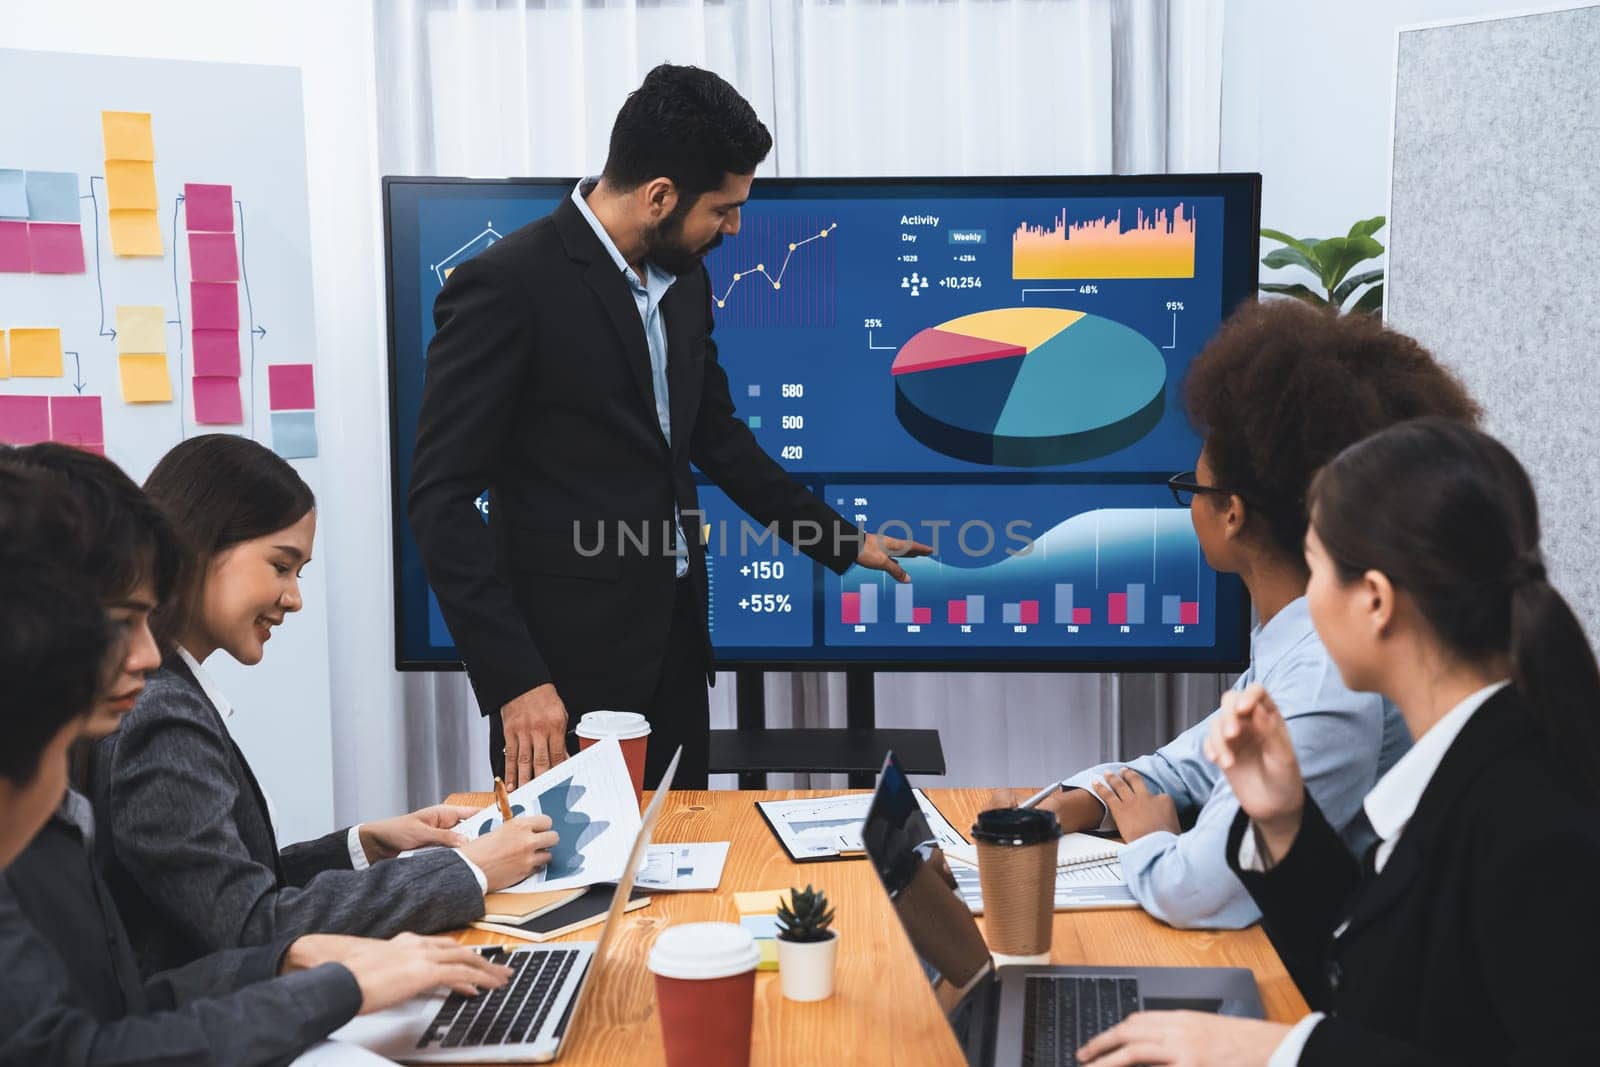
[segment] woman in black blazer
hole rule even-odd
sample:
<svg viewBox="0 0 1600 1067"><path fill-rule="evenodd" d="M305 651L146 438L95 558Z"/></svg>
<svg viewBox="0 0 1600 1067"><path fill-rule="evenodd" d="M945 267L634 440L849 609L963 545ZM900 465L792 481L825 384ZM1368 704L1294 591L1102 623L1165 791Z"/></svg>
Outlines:
<svg viewBox="0 0 1600 1067"><path fill-rule="evenodd" d="M1379 691L1399 705L1417 744L1367 795L1364 808L1380 839L1361 859L1349 854L1305 790L1281 716L1260 686L1229 696L1207 742L1208 754L1224 769L1242 805L1227 845L1228 861L1262 909L1265 927L1314 1011L1294 1027L1167 1011L1138 1014L1084 1047L1079 1058L1091 1065L1595 1064L1600 1062L1600 899L1594 880L1600 861L1600 671L1576 617L1544 576L1535 497L1527 475L1507 449L1477 430L1441 421L1416 419L1347 449L1321 473L1310 494L1309 605L1318 632L1351 689Z"/></svg>
<svg viewBox="0 0 1600 1067"><path fill-rule="evenodd" d="M191 554L176 592L154 616L167 655L117 733L100 742L92 763L98 855L145 969L177 967L205 953L314 932L386 936L402 931L434 932L464 925L484 914L483 894L516 883L545 863L555 838L546 815L527 816L469 843L450 829L473 809L436 806L410 815L354 827L279 849L269 800L227 727L228 701L201 664L220 651L249 666L260 661L273 629L301 607L298 574L311 557L316 517L313 494L290 465L257 443L228 434L190 438L163 457L147 481L146 492L173 522ZM429 845L461 846L397 860L398 852Z"/></svg>

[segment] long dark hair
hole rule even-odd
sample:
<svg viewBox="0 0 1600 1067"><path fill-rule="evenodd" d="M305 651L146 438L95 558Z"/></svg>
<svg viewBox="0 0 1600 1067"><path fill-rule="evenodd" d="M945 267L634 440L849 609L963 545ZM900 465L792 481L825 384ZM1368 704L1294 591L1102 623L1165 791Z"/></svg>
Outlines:
<svg viewBox="0 0 1600 1067"><path fill-rule="evenodd" d="M41 471L0 463L0 675L6 680L0 690L0 776L22 786L33 781L40 769L40 754L66 725L88 713L101 687L113 637L91 579L73 564L84 543L84 517L59 482Z"/></svg>
<svg viewBox="0 0 1600 1067"><path fill-rule="evenodd" d="M177 445L160 460L144 484L145 492L167 515L183 540L190 563L178 590L155 614L152 623L158 640L169 650L195 617L211 557L222 550L291 527L315 507L315 496L293 467L266 447L246 438L225 434L197 435Z"/></svg>
<svg viewBox="0 0 1600 1067"><path fill-rule="evenodd" d="M1441 642L1463 660L1508 656L1513 678L1559 759L1564 757L1591 789L1600 786L1600 670L1581 625L1560 593L1548 582L1541 550L1537 501L1528 475L1510 451L1492 437L1458 422L1428 417L1397 425L1346 449L1323 469L1311 486L1312 526L1345 582L1373 569L1384 573L1397 589L1406 591Z"/></svg>

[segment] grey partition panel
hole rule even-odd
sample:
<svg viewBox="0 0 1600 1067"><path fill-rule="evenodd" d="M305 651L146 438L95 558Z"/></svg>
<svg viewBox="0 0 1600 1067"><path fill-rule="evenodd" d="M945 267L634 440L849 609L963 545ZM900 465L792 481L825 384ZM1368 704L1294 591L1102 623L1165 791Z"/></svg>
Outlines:
<svg viewBox="0 0 1600 1067"><path fill-rule="evenodd" d="M1487 427L1514 449L1533 475L1543 511L1545 549L1555 580L1582 619L1592 643L1600 639L1600 329L1600 7L1401 30L1397 50L1387 317L1391 324L1419 338L1460 373L1487 410Z"/></svg>

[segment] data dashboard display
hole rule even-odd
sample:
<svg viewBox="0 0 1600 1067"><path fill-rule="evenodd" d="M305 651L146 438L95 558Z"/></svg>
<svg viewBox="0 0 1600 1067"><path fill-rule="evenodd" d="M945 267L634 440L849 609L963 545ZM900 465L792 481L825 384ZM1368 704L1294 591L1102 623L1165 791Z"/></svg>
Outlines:
<svg viewBox="0 0 1600 1067"><path fill-rule="evenodd" d="M691 518L707 548L712 639L721 665L854 665L916 669L1224 669L1245 660L1247 607L1240 582L1207 568L1189 519L1164 485L1170 474L1194 468L1201 442L1181 409L1183 374L1230 309L1253 292L1260 178L1253 174L1075 179L757 180L737 233L706 257L716 320L714 338L739 417L765 451L851 522L867 530L934 544L935 556L904 561L909 584L855 566L839 577L774 537L701 476L701 514ZM386 180L392 363L398 661L402 667L454 666L456 650L423 575L403 505L436 295L459 263L551 210L573 190L571 180Z"/></svg>

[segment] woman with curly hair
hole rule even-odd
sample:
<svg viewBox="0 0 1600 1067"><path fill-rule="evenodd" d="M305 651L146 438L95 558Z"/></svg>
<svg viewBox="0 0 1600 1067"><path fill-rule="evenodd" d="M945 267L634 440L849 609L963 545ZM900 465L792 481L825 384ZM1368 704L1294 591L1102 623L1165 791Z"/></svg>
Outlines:
<svg viewBox="0 0 1600 1067"><path fill-rule="evenodd" d="M1379 696L1347 689L1312 627L1304 596L1309 576L1302 548L1307 524L1306 495L1315 472L1347 446L1401 421L1428 414L1473 423L1479 410L1458 380L1414 340L1365 315L1337 316L1291 300L1247 304L1230 317L1193 363L1186 385L1186 411L1204 439L1195 468L1170 480L1175 496L1189 508L1200 545L1212 569L1241 576L1256 614L1250 664L1233 688L1264 683L1278 700L1313 797L1356 848L1371 840L1371 828L1356 819L1364 795L1410 743L1396 710ZM1040 806L1055 813L1066 831L1115 828L1128 843L1121 865L1133 895L1150 914L1180 928L1241 928L1258 920L1259 910L1223 858L1223 841L1239 806L1224 777L1201 750L1215 712L1156 752L1124 763L1103 764L1068 778ZM996 800L1014 804L1022 791L1007 791Z"/></svg>

